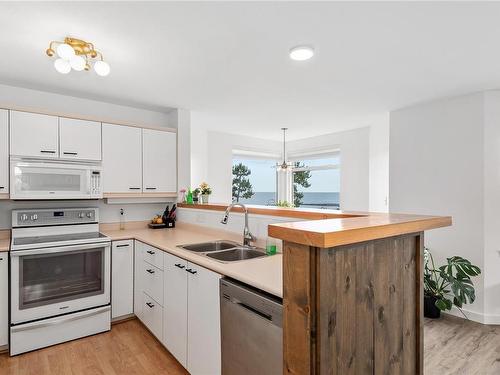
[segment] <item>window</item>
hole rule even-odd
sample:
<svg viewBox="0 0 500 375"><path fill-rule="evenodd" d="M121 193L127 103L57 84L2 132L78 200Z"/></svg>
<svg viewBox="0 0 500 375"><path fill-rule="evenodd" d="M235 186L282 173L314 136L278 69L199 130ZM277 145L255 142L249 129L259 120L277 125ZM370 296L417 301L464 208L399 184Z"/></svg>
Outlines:
<svg viewBox="0 0 500 375"><path fill-rule="evenodd" d="M322 156L300 160L294 160L296 167L293 174L293 202L296 207L323 208L336 209L340 209L340 175L339 162L340 156L338 154L330 156Z"/></svg>
<svg viewBox="0 0 500 375"><path fill-rule="evenodd" d="M233 156L232 179L232 193L233 201L237 201L245 204L268 205L273 205L276 201L276 160L265 159L239 156Z"/></svg>

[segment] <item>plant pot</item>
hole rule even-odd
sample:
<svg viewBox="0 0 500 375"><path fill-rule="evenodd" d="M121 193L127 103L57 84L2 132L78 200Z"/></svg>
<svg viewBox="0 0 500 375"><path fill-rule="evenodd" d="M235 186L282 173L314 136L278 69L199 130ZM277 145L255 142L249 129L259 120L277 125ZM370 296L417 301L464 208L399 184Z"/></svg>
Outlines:
<svg viewBox="0 0 500 375"><path fill-rule="evenodd" d="M207 194L202 194L201 197L201 203L209 204L208 203L209 199L209 195Z"/></svg>
<svg viewBox="0 0 500 375"><path fill-rule="evenodd" d="M433 296L424 296L424 316L427 318L436 319L440 318L441 312L441 310L435 306L435 301L436 303L437 298Z"/></svg>

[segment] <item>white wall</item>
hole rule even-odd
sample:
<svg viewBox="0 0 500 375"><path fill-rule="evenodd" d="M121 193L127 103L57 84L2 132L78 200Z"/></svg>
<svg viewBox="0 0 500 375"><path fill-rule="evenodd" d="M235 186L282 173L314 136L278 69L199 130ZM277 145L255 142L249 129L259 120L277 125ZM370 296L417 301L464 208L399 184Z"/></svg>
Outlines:
<svg viewBox="0 0 500 375"><path fill-rule="evenodd" d="M484 269L484 191L484 163L483 94L473 94L464 96L427 103L391 112L390 117L390 181L389 185L390 199L390 211L395 212L440 215L449 215L453 217L453 226L426 232L425 245L429 247L439 262L452 255L461 255ZM477 298L474 304L465 308L471 312L470 317L479 321L483 319L484 307L483 276L473 281L477 287Z"/></svg>
<svg viewBox="0 0 500 375"><path fill-rule="evenodd" d="M389 196L389 130L390 124L389 117L389 113L386 113L370 127L369 150L369 212L387 212L389 208L388 202Z"/></svg>
<svg viewBox="0 0 500 375"><path fill-rule="evenodd" d="M188 188L191 184L191 137L190 114L189 110L181 109L177 109L176 113L178 152L178 178L177 178L179 190L183 188Z"/></svg>
<svg viewBox="0 0 500 375"><path fill-rule="evenodd" d="M168 111L154 111L99 101L69 96L5 85L0 85L0 108L20 108L33 111L50 112L72 116L88 116L98 119L103 122L121 122L135 124L145 126L175 126L169 123L169 118Z"/></svg>
<svg viewBox="0 0 500 375"><path fill-rule="evenodd" d="M156 126L177 127L177 117L181 118L178 122L183 125L181 134L185 134L185 128L189 121L189 113L180 112L180 114L154 111L80 98L10 86L0 85L0 107L7 108L22 108L28 110L58 113L69 115L95 118L104 121L129 123L146 126ZM39 208L96 206L100 208L101 222L119 222L119 209L124 208L127 220L133 221L150 219L152 215L162 212L165 204L143 204L107 205L104 200L100 201L67 201L45 202L20 202L0 201L0 229L10 228L10 210L17 208L41 207ZM183 155L180 159L184 166L186 162ZM179 152L182 153L183 143Z"/></svg>
<svg viewBox="0 0 500 375"><path fill-rule="evenodd" d="M485 314L484 318L485 322L490 322L500 324L500 213L500 91L489 91L484 93L484 167L483 171L484 177L484 285L484 294L485 302L484 306Z"/></svg>
<svg viewBox="0 0 500 375"><path fill-rule="evenodd" d="M340 205L342 210L368 211L369 205L369 143L370 129L367 127L357 129L298 140L289 142L288 147L290 154L297 153L308 150L316 150L328 148L339 148L341 161L340 182Z"/></svg>

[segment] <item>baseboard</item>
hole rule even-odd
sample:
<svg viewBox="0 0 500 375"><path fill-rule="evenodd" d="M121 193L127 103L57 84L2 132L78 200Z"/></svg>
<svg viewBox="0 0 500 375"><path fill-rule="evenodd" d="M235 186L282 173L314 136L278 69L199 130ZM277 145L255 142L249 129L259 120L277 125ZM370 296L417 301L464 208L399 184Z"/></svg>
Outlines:
<svg viewBox="0 0 500 375"><path fill-rule="evenodd" d="M112 319L111 323L112 325L128 321L132 320L137 318L135 314L133 313L130 314L118 317Z"/></svg>
<svg viewBox="0 0 500 375"><path fill-rule="evenodd" d="M457 307L453 307L451 311L446 311L445 314L447 314L462 318L465 318L464 313L468 319L472 321L486 325L500 325L500 315L488 314L481 313L468 310L462 308L463 314Z"/></svg>

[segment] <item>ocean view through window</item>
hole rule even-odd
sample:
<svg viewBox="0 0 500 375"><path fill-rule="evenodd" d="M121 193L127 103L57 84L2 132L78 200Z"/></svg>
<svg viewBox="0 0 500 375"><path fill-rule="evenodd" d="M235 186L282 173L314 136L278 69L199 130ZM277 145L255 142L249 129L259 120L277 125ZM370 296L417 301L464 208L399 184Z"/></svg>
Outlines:
<svg viewBox="0 0 500 375"><path fill-rule="evenodd" d="M293 171L290 178L286 180L286 184L291 187L287 190L292 192L292 201L287 203L296 207L311 208L340 209L340 156L338 152L329 154L309 155L305 157L292 159ZM276 205L279 201L290 200L278 197L278 185L276 164L277 160L255 157L234 155L232 166L232 200L246 204L263 205ZM280 183L285 183L280 179Z"/></svg>
<svg viewBox="0 0 500 375"><path fill-rule="evenodd" d="M293 180L294 206L299 207L340 209L340 175L339 156L335 155L329 157L313 158L299 161L295 161L295 166Z"/></svg>
<svg viewBox="0 0 500 375"><path fill-rule="evenodd" d="M232 170L233 174L233 180L232 193L233 201L237 201L245 204L266 205L274 205L276 202L276 170L275 168L276 160L255 159L239 157L234 157Z"/></svg>

